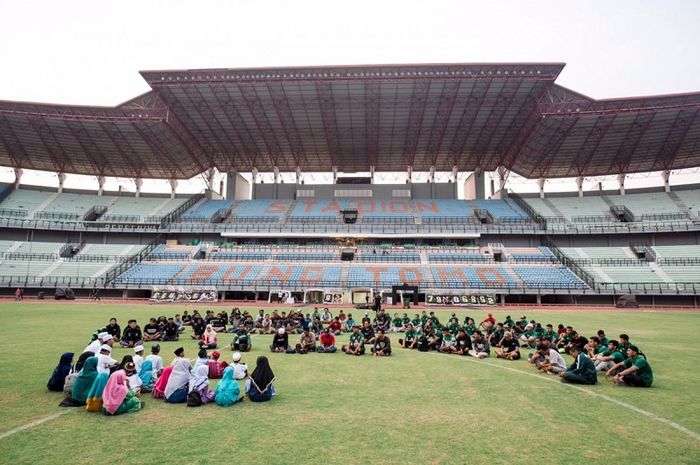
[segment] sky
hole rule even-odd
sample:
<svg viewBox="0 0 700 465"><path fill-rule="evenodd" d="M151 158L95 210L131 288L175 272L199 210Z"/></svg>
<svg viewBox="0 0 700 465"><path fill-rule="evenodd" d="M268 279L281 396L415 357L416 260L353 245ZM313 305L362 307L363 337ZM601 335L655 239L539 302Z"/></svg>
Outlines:
<svg viewBox="0 0 700 465"><path fill-rule="evenodd" d="M156 0L80 1L0 0L0 100L9 100L113 106L150 90L137 71L141 70L400 63L507 62L566 62L566 67L556 82L596 99L700 91L700 31L700 0L632 1L524 1L410 1L302 1L160 1ZM0 169L0 179L7 180L10 171Z"/></svg>

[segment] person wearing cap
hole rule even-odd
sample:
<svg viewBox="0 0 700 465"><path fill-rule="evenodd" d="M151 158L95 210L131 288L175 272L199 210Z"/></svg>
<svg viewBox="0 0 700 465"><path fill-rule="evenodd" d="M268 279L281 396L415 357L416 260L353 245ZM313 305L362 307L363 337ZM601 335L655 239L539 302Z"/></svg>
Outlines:
<svg viewBox="0 0 700 465"><path fill-rule="evenodd" d="M270 348L271 352L286 352L290 350L288 340L288 335L285 330L285 328L279 328L273 337L272 345L271 343Z"/></svg>
<svg viewBox="0 0 700 465"><path fill-rule="evenodd" d="M128 326L124 330L122 336L120 340L120 345L123 347L133 347L143 344L143 337L142 332L135 319L128 320Z"/></svg>
<svg viewBox="0 0 700 465"><path fill-rule="evenodd" d="M145 360L151 362L154 376L156 379L160 377L163 371L163 358L159 355L160 349L159 344L154 344L151 348L151 354L147 356Z"/></svg>
<svg viewBox="0 0 700 465"><path fill-rule="evenodd" d="M121 329L118 323L117 324L117 319L113 317L114 318L111 318L109 323L104 329L108 334L112 335L112 336L116 342L118 342L121 336Z"/></svg>
<svg viewBox="0 0 700 465"><path fill-rule="evenodd" d="M569 366L567 370L559 374L563 382L578 384L592 385L597 383L597 379L595 367L593 363L587 355L586 355L582 344L577 344L570 345L569 353L574 359L574 363Z"/></svg>
<svg viewBox="0 0 700 465"><path fill-rule="evenodd" d="M228 363L224 361L219 361L220 355L220 351L215 350L211 353L211 357L208 362L209 372L209 379L220 379L224 370L228 365Z"/></svg>
<svg viewBox="0 0 700 465"><path fill-rule="evenodd" d="M373 348L372 346L371 351L375 357L382 357L391 355L391 346L389 337L385 335L385 331L381 327L378 331L374 341Z"/></svg>
<svg viewBox="0 0 700 465"><path fill-rule="evenodd" d="M653 382L653 371L646 358L642 357L637 346L631 344L627 349L627 354L628 358L621 362L617 363L606 372L606 377L610 376L617 372L613 379L617 384L622 385L636 387L650 387Z"/></svg>
<svg viewBox="0 0 700 465"><path fill-rule="evenodd" d="M100 353L96 355L98 359L97 370L98 373L110 373L110 369L117 366L118 362L111 357L112 350L111 346L107 344L103 344L100 349Z"/></svg>
<svg viewBox="0 0 700 465"><path fill-rule="evenodd" d="M316 351L319 353L334 353L338 350L335 345L335 337L333 333L330 329L326 328L319 338L320 345L317 347Z"/></svg>
<svg viewBox="0 0 700 465"><path fill-rule="evenodd" d="M97 338L90 343L83 351L82 353L89 352L93 354L98 354L102 345L105 344L106 337L110 335L104 331L97 334Z"/></svg>
<svg viewBox="0 0 700 465"><path fill-rule="evenodd" d="M233 368L234 374L234 379L245 379L248 374L248 368L245 363L241 362L242 356L240 352L235 352L232 357L232 363L231 367Z"/></svg>
<svg viewBox="0 0 700 465"><path fill-rule="evenodd" d="M239 323L239 324L233 339L231 343L231 350L239 351L243 352L247 352L251 350L251 338L248 331L247 331L243 322Z"/></svg>
<svg viewBox="0 0 700 465"><path fill-rule="evenodd" d="M128 382L129 389L137 396L139 396L141 389L143 383L141 379L138 375L138 370L136 370L134 362L128 362L124 365L123 369L126 375Z"/></svg>
<svg viewBox="0 0 700 465"><path fill-rule="evenodd" d="M134 351L135 355L132 357L135 365L135 369L137 373L141 370L141 366L144 360L143 357L144 347L141 345L137 345L139 346L134 347Z"/></svg>
<svg viewBox="0 0 700 465"><path fill-rule="evenodd" d="M365 341L364 336L362 332L360 332L360 327L357 325L353 325L352 332L349 337L349 343L341 347L342 351L350 355L363 355L365 352L365 346L364 348Z"/></svg>

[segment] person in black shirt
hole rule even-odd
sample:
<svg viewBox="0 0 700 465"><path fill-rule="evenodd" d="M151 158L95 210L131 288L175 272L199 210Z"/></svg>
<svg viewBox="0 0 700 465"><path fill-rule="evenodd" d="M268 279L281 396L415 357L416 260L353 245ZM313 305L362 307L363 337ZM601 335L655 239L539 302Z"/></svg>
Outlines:
<svg viewBox="0 0 700 465"><path fill-rule="evenodd" d="M201 317L194 318L192 324L192 336L191 334L192 339L199 340L202 336L206 327L204 321Z"/></svg>
<svg viewBox="0 0 700 465"><path fill-rule="evenodd" d="M463 328L459 329L455 338L456 342L456 349L453 353L460 355L468 355L468 351L472 349L471 339Z"/></svg>
<svg viewBox="0 0 700 465"><path fill-rule="evenodd" d="M119 342L121 335L121 329L117 322L117 318L111 318L109 324L103 329L113 337L115 342Z"/></svg>
<svg viewBox="0 0 700 465"><path fill-rule="evenodd" d="M143 329L143 333L144 341L158 341L162 339L162 337L159 326L157 323L155 318L150 318L149 323L145 325Z"/></svg>
<svg viewBox="0 0 700 465"><path fill-rule="evenodd" d="M377 293L374 298L374 309L377 313L378 312L381 310L381 301L382 299L381 294Z"/></svg>
<svg viewBox="0 0 700 465"><path fill-rule="evenodd" d="M391 356L391 350L390 339L385 334L384 330L380 328L374 341L374 344L371 350L375 357L386 356Z"/></svg>
<svg viewBox="0 0 700 465"><path fill-rule="evenodd" d="M226 320L224 320L220 313L215 317L211 319L209 323L212 327L214 331L219 332L225 332L226 330Z"/></svg>
<svg viewBox="0 0 700 465"><path fill-rule="evenodd" d="M388 315L387 315L385 311L382 310L377 314L376 319L376 324L375 331L379 331L379 329L382 329L383 331L387 331L389 327L390 320Z"/></svg>
<svg viewBox="0 0 700 465"><path fill-rule="evenodd" d="M143 344L143 338L141 330L137 323L138 322L134 319L128 321L128 325L125 329L120 340L120 345L123 347L134 347Z"/></svg>
<svg viewBox="0 0 700 465"><path fill-rule="evenodd" d="M189 315L187 310L186 309L183 313L182 318L183 325L188 326L192 324L192 317Z"/></svg>
<svg viewBox="0 0 700 465"><path fill-rule="evenodd" d="M361 327L361 331L364 337L364 343L367 344L373 344L375 341L375 333L372 327L368 321L365 321L362 328Z"/></svg>
<svg viewBox="0 0 700 465"><path fill-rule="evenodd" d="M509 360L517 360L521 358L520 351L520 345L517 339L513 337L512 333L508 330L503 337L501 342L501 346L496 349L497 358L503 358Z"/></svg>
<svg viewBox="0 0 700 465"><path fill-rule="evenodd" d="M272 352L286 352L290 350L288 342L288 336L284 328L279 328L273 337L273 340L270 348Z"/></svg>
<svg viewBox="0 0 700 465"><path fill-rule="evenodd" d="M167 323L163 329L163 341L177 341L179 338L179 333L178 328L175 324L173 318L168 318Z"/></svg>

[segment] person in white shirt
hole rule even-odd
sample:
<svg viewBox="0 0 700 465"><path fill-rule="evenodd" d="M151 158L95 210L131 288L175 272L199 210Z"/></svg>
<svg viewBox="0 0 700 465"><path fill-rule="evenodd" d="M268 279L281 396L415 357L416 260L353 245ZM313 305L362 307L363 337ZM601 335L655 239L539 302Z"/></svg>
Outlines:
<svg viewBox="0 0 700 465"><path fill-rule="evenodd" d="M140 394L143 383L141 379L138 375L138 373L135 369L135 364L132 362L127 362L123 368L125 372L128 382L130 392L131 391L137 396Z"/></svg>
<svg viewBox="0 0 700 465"><path fill-rule="evenodd" d="M97 339L91 342L83 351L83 353L87 352L91 352L94 354L98 354L102 345L110 341L109 345L112 345L113 341L113 337L106 332L101 332L97 335Z"/></svg>
<svg viewBox="0 0 700 465"><path fill-rule="evenodd" d="M567 368L566 362L556 349L550 348L540 345L537 350L544 359L545 360L537 365L538 369L546 373L551 373L558 374L564 372Z"/></svg>
<svg viewBox="0 0 700 465"><path fill-rule="evenodd" d="M323 309L325 310L321 316L321 322L325 324L323 325L330 323L333 319L332 313L331 313L327 307Z"/></svg>
<svg viewBox="0 0 700 465"><path fill-rule="evenodd" d="M235 352L232 358L233 362L232 366L234 370L234 379L243 379L247 377L248 373L248 368L246 364L240 362L241 358L241 353Z"/></svg>
<svg viewBox="0 0 700 465"><path fill-rule="evenodd" d="M135 346L134 349L135 354L132 358L135 366L135 369L136 373L140 372L142 364L144 359L143 358L144 347L141 345Z"/></svg>
<svg viewBox="0 0 700 465"><path fill-rule="evenodd" d="M116 360L111 357L112 347L104 343L101 347L100 353L96 355L98 359L97 367L97 373L110 373L110 369L118 364Z"/></svg>
<svg viewBox="0 0 700 465"><path fill-rule="evenodd" d="M163 359L159 356L160 348L159 344L156 344L151 347L151 354L147 356L145 360L151 361L154 376L157 378L162 374L163 368Z"/></svg>

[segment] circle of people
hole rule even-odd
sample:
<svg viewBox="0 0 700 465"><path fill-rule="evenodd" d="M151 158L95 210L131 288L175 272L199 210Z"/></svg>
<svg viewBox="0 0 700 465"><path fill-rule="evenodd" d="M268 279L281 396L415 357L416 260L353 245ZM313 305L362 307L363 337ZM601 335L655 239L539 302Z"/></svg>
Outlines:
<svg viewBox="0 0 700 465"><path fill-rule="evenodd" d="M273 384L275 377L265 356L258 357L255 369L249 374L241 354L252 349L251 334L272 334L271 352L302 354L337 352L335 336L349 332L349 342L340 348L346 355L365 355L365 346L370 345L374 357L391 356L392 348L388 333L399 333L398 345L402 348L424 352L433 351L482 359L490 357L493 347L497 357L508 360L521 360L521 348L535 349L528 357L528 362L542 372L558 375L564 383L596 384L599 371L619 385L650 387L653 382L653 373L645 355L622 333L617 340L609 340L602 329L587 339L570 326L545 324L522 317L516 321L508 315L503 322L497 322L491 313L478 324L467 315L461 323L454 313L444 325L433 312L417 314L411 319L406 313L390 315L381 309L371 319L367 311L358 323L342 310L334 317L327 307L321 313L316 306L311 314L294 311L268 314L261 309L255 319L249 312L234 308L231 315L209 311L202 315L196 310L190 316L187 311L172 318L151 318L142 331L135 320L130 320L123 333L115 318L93 334L93 339L73 365L74 352L63 354L47 385L49 390L65 392L66 397L59 405L67 407L85 406L88 411L113 415L140 410L145 404L142 394L151 392L153 397L171 403L185 403L189 406L199 406L213 401L220 406L230 406L242 400L237 380L244 380L245 392L251 401L268 401L277 394ZM178 341L188 325L191 329L190 337L198 342L199 352L194 365L185 356L184 347L174 350L175 359L165 368L158 343L151 346L149 355L144 358L144 342ZM219 350L207 351L218 347L218 333L233 333L230 349L234 351L231 364L221 360ZM133 348L135 355L126 355L120 363L111 357L114 342L125 348ZM292 348L288 335L299 333L299 341ZM565 352L574 358L572 365L567 365L562 356ZM209 386L209 379L221 379L213 391Z"/></svg>

